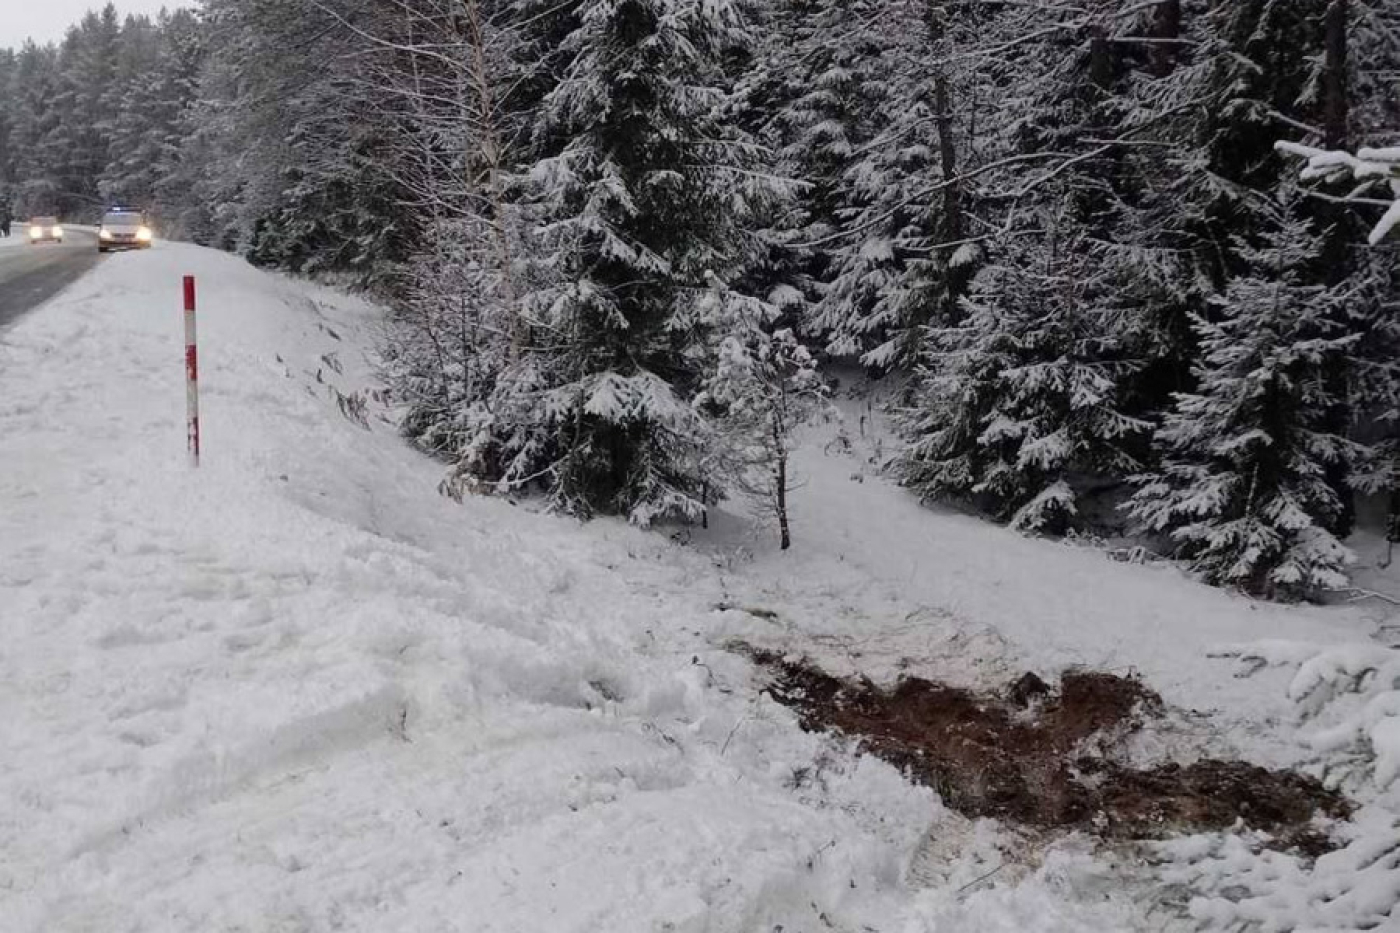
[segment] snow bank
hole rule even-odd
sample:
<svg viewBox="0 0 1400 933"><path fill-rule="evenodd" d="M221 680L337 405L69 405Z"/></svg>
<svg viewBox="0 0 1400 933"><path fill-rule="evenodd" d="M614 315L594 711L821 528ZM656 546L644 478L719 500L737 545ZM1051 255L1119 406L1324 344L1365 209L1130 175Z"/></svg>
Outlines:
<svg viewBox="0 0 1400 933"><path fill-rule="evenodd" d="M692 638L711 608L685 593L685 580L705 566L655 538L607 524L583 528L482 499L455 506L435 493L441 469L404 448L369 395L373 308L322 290L266 276L229 257L185 246L165 245L114 259L0 338L0 607L6 642L0 669L0 912L5 930L736 930L887 919L902 900L904 870L937 805L883 765L843 758L810 787L793 779L824 750L783 711L751 695L748 667ZM179 276L199 276L205 465L185 465ZM345 398L366 402L366 426L341 414Z"/></svg>
<svg viewBox="0 0 1400 933"><path fill-rule="evenodd" d="M1281 640L1270 640L1220 650L1220 655L1239 659L1241 676L1248 676L1269 666L1294 671L1286 692L1306 727L1305 742L1316 752L1335 783L1364 798L1385 792L1400 781L1400 650L1368 642L1349 643L1327 647Z"/></svg>
<svg viewBox="0 0 1400 933"><path fill-rule="evenodd" d="M1395 928L1400 922L1400 762L1400 650L1362 642L1323 647L1313 644L1270 639L1220 650L1219 655L1238 659L1237 675L1247 679L1270 667L1292 673L1285 693L1296 708L1305 744L1316 754L1318 768L1334 786L1343 787L1361 806L1351 818L1332 829L1337 848L1312 860L1265 848L1266 838L1252 833L1196 836L1155 846L1163 865L1161 884L1189 892L1184 908L1200 929L1343 931Z"/></svg>
<svg viewBox="0 0 1400 933"><path fill-rule="evenodd" d="M1260 849L1258 839L1227 834L1209 839L1195 837L1158 846L1158 852L1166 860L1165 883L1181 885L1193 893L1185 907L1199 930L1325 931L1391 930L1400 920L1400 821L1392 809L1373 805L1359 812L1349 828L1351 838L1341 849L1322 855L1313 864L1294 855Z"/></svg>
<svg viewBox="0 0 1400 933"><path fill-rule="evenodd" d="M981 930L1019 918L1050 916L1043 930L1127 928L1128 902L1067 897L1064 865L1039 865L1005 889L963 888L983 862L954 845L940 861L952 883L916 897L911 865L936 831L961 822L886 766L799 731L792 715L756 691L749 663L715 646L734 613L714 610L718 573L709 558L613 522L578 525L482 498L456 506L435 493L442 468L409 451L394 434L367 359L377 312L361 302L257 272L229 256L166 243L153 251L116 257L0 337L0 605L6 640L0 667L0 914L6 931L372 930L561 931ZM184 451L180 275L199 276L204 465L190 469Z"/></svg>

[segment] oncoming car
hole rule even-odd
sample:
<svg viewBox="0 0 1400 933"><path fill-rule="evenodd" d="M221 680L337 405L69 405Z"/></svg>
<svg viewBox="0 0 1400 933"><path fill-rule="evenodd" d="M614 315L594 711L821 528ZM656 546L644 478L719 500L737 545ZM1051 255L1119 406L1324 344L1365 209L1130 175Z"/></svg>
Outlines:
<svg viewBox="0 0 1400 933"><path fill-rule="evenodd" d="M32 218L29 225L29 241L33 244L48 242L63 243L64 231L57 218L45 216Z"/></svg>
<svg viewBox="0 0 1400 933"><path fill-rule="evenodd" d="M113 208L104 214L99 230L98 252L107 252L113 250L138 249L148 248L152 245L153 232L143 211L124 208Z"/></svg>

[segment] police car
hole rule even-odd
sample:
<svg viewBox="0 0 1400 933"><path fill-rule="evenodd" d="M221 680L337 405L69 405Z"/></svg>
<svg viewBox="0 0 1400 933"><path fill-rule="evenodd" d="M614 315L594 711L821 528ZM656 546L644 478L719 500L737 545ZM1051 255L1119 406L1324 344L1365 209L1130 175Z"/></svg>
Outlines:
<svg viewBox="0 0 1400 933"><path fill-rule="evenodd" d="M98 249L100 253L116 250L139 249L149 248L153 241L153 233L145 212L136 209L123 207L113 207L104 214L99 229Z"/></svg>

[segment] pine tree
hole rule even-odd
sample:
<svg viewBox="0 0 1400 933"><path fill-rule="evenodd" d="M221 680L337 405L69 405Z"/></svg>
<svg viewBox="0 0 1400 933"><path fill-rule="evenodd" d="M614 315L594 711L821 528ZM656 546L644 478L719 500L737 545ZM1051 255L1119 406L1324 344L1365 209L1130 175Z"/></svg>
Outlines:
<svg viewBox="0 0 1400 933"><path fill-rule="evenodd" d="M16 58L14 81L16 92L9 106L12 122L15 210L18 217L58 213L58 186L50 171L40 147L57 118L53 105L57 94L58 76L57 51L52 45L40 47L29 41L20 50Z"/></svg>
<svg viewBox="0 0 1400 933"><path fill-rule="evenodd" d="M1171 0L1102 21L1095 68L1095 50L1090 49L1090 71L1098 71L1099 81L1076 89L1080 112L1078 136L1105 141L1097 158L1086 161L1079 173L1092 239L1101 258L1120 269L1119 300L1124 309L1124 353L1140 362L1120 387L1124 408L1136 417L1153 420L1170 405L1172 394L1193 388L1191 365L1196 353L1192 316L1205 314L1208 300L1217 288L1219 251L1207 238L1206 206L1216 185L1208 176L1201 153L1201 120L1209 117L1202 86L1209 71L1192 53L1208 47L1207 20L1199 6ZM1075 146L1071 133L1054 140L1056 146Z"/></svg>
<svg viewBox="0 0 1400 933"><path fill-rule="evenodd" d="M189 128L190 111L196 100L203 51L198 22L192 12L185 10L164 14L154 23L142 17L129 17L122 29L119 87L122 91L120 109L111 134L109 154L97 184L104 201L142 206L160 219L161 232L167 236L182 232L178 223L179 207L168 199L174 189L161 187L178 172L179 150Z"/></svg>
<svg viewBox="0 0 1400 933"><path fill-rule="evenodd" d="M101 11L88 13L76 27L70 29L59 49L55 95L49 104L53 120L38 145L45 166L44 173L51 180L56 212L63 216L92 216L100 207L97 179L107 161L118 112L121 87L117 80L122 48L121 23L114 5L108 3Z"/></svg>
<svg viewBox="0 0 1400 933"><path fill-rule="evenodd" d="M202 176L191 188L195 197L213 206L211 241L233 246L256 262L310 274L341 277L361 286L389 292L401 281L402 267L421 233L402 185L401 136L413 129L400 123L392 90L379 82L378 63L396 49L411 18L399 5L368 8L339 0L210 0L205 14L219 41L212 44L203 84L201 113L208 122L198 142Z"/></svg>
<svg viewBox="0 0 1400 933"><path fill-rule="evenodd" d="M10 49L0 49L0 101L7 102L0 105L0 233L7 232L13 219L17 162L15 116L9 103L18 99L17 73L18 67L16 56Z"/></svg>
<svg viewBox="0 0 1400 933"><path fill-rule="evenodd" d="M1216 302L1218 320L1195 319L1203 356L1197 367L1198 390L1181 395L1156 434L1164 458L1159 470L1141 477L1129 510L1147 531L1167 535L1178 555L1188 559L1207 581L1277 598L1299 598L1343 585L1350 554L1328 529L1346 506L1328 478L1329 467L1354 455L1349 440L1329 429L1328 412L1335 402L1329 372L1353 347L1358 337L1338 324L1350 297L1345 290L1318 284L1310 269L1325 249L1325 240L1291 212L1256 245L1236 244L1250 271L1232 280Z"/></svg>
<svg viewBox="0 0 1400 933"><path fill-rule="evenodd" d="M823 336L831 354L856 359L876 371L887 371L913 361L919 328L933 318L951 319L981 254L964 241L964 185L958 175L976 143L970 128L976 77L951 65L984 18L972 5L914 0L870 8L838 6L844 21L836 31L823 32L825 41L850 50L834 69L818 77L807 99L809 128L802 139L829 181L817 187L817 208L832 220L812 230L827 257L824 286L808 329Z"/></svg>
<svg viewBox="0 0 1400 933"><path fill-rule="evenodd" d="M1121 343L1123 313L1110 263L1102 263L1085 241L1039 242L1024 237L1007 253L994 257L972 286L960 325L931 328L913 404L900 420L911 443L897 464L901 479L925 497L968 501L1020 530L1063 533L1080 522L1083 480L1124 475L1139 466L1134 454L1149 425L1123 411L1118 387L1136 364L1124 356Z"/></svg>
<svg viewBox="0 0 1400 933"><path fill-rule="evenodd" d="M853 204L849 172L883 124L886 103L882 98L882 76L890 68L889 48L878 27L889 11L888 5L834 0L778 3L760 64L764 101L770 108L762 127L779 155L779 172L803 182L795 201L788 240L804 244L795 250L796 283L813 307L802 323L808 334L846 353L857 353L858 342L837 334L847 317L836 297L823 298L836 271L835 265L844 241L845 216Z"/></svg>
<svg viewBox="0 0 1400 933"><path fill-rule="evenodd" d="M483 481L516 485L536 477L547 484L554 506L573 514L620 513L643 525L667 516L698 518L714 490L706 466L713 430L691 402L702 386L704 362L714 328L706 313L713 281L730 282L759 247L740 222L770 187L761 174L748 169L753 147L723 124L723 107L729 95L723 66L726 55L745 41L743 10L732 3L697 4L680 0L591 0L557 14L569 18L562 45L571 54L562 79L545 97L535 136L543 156L530 171L543 220L540 236L546 253L522 299L534 336L493 406L499 414L491 441L472 445L495 453L479 462Z"/></svg>
<svg viewBox="0 0 1400 933"><path fill-rule="evenodd" d="M1124 230L1147 225L1147 213L1135 203L1122 148L1113 139L1127 110L1132 78L1121 43L1108 42L1112 4L1091 5L1074 28L1049 31L1019 8L1002 13L979 41L963 37L963 51L975 62L988 55L984 77L956 76L965 97L996 88L987 138L964 150L984 166L973 186L941 212L973 204L987 234L970 238L950 254L937 249L924 263L912 263L887 295L938 309L925 335L917 386L900 422L912 445L899 464L903 480L926 496L966 500L1022 530L1058 533L1086 523L1085 498L1090 491L1140 466L1150 427L1133 387L1145 369L1149 308L1159 282L1177 270L1154 254L1145 235L1125 239ZM962 222L938 231L945 242L963 231ZM1012 62L982 49L1017 48ZM967 289L963 323L952 301Z"/></svg>
<svg viewBox="0 0 1400 933"><path fill-rule="evenodd" d="M1385 536L1392 548L1400 539L1400 242L1383 242L1362 253L1354 279L1356 281L1352 318L1361 334L1356 346L1348 348L1350 387L1358 417L1359 435L1368 441L1366 450L1352 463L1351 485L1363 493L1384 495L1386 502ZM1396 192L1396 203L1400 203L1400 192Z"/></svg>

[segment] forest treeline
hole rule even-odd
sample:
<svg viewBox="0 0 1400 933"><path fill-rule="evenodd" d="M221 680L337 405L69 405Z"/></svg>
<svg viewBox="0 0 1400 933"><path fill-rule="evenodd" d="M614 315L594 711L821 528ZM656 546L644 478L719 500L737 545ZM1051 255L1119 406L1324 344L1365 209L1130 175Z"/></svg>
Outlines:
<svg viewBox="0 0 1400 933"><path fill-rule="evenodd" d="M1383 175L1299 182L1299 163L1274 146L1280 139L1330 151L1400 146L1400 6L1388 0L264 0L208 0L200 11L121 19L112 8L87 16L59 45L0 52L0 197L24 213L86 214L114 199L151 208L166 232L241 253L256 263L369 288L393 309L384 356L410 439L451 464L447 491L536 489L570 514L692 519L736 488L760 497L785 523L791 432L828 402L821 368L832 360L858 364L896 387L892 413L905 442L889 469L920 496L957 503L1031 534L1127 530L1216 583L1284 599L1344 587L1359 496L1389 498L1388 534L1400 538L1400 278L1395 237L1366 241L1393 194Z"/></svg>

